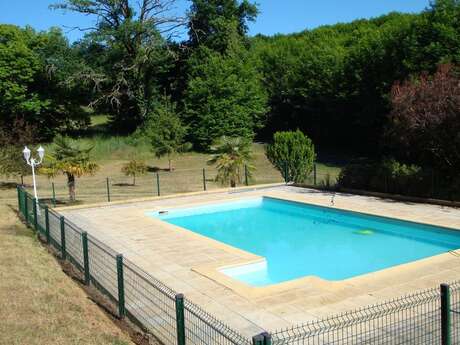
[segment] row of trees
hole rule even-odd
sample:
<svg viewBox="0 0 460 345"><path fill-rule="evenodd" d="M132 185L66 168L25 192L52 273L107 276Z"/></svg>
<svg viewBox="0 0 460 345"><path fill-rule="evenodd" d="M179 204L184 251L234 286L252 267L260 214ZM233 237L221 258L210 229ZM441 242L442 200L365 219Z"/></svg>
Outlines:
<svg viewBox="0 0 460 345"><path fill-rule="evenodd" d="M194 147L201 150L210 150L214 141L221 136L270 139L276 131L301 129L320 147L337 146L363 151L374 157L389 153L420 164L443 164L443 168L451 166L452 159L432 159L414 152L404 157L396 133L401 132L397 114L411 99L403 95L411 91L403 81L419 80L425 85L441 64L450 64L452 70L460 63L460 4L458 0L435 0L423 13L415 15L393 13L378 18L322 27L290 35L247 37L247 25L257 17L257 7L247 0L193 0L187 16L179 17L173 11L176 0L141 0L94 1L64 0L53 9L79 12L94 18L94 27L82 28L87 32L81 40L70 45L58 29L42 32L0 24L0 128L13 144L25 127L31 128L36 140L47 140L57 133L68 132L87 126L92 112L109 114L113 131L129 133L134 132L149 138L155 148L155 155L170 155ZM174 38L178 28L188 29L188 39L181 42ZM459 78L451 71L450 78ZM415 145L406 145L411 152Z"/></svg>

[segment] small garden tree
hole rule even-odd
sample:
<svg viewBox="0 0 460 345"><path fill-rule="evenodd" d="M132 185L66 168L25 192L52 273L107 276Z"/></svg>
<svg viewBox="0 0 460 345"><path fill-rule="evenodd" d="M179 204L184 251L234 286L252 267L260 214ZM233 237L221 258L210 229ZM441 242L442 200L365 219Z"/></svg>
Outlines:
<svg viewBox="0 0 460 345"><path fill-rule="evenodd" d="M278 132L274 134L273 143L267 146L266 151L266 156L275 167L276 169L280 171L285 181L291 181L297 183L303 183L312 171L315 158L314 146L311 140L299 130L292 132Z"/></svg>
<svg viewBox="0 0 460 345"><path fill-rule="evenodd" d="M131 161L123 165L122 169L121 169L123 173L127 176L132 176L133 178L133 184L131 185L135 186L136 184L136 176L141 176L146 174L148 169L147 165L142 161L138 160L131 160Z"/></svg>
<svg viewBox="0 0 460 345"><path fill-rule="evenodd" d="M166 155L168 159L168 165L169 171L173 171L172 158L176 154L188 151L191 147L190 143L185 142L185 136L187 132L187 128L182 123L176 111L176 107L175 103L171 102L169 98L165 98L163 103L158 105L154 111L150 115L146 127L145 132L151 143L154 154L158 159Z"/></svg>
<svg viewBox="0 0 460 345"><path fill-rule="evenodd" d="M255 167L250 164L252 160L251 145L251 141L245 138L237 137L227 137L223 136L215 141L211 148L211 150L214 154L208 162L209 165L216 165L217 171L216 181L224 185L230 184L231 187L236 187L237 182L240 183L246 166L248 176L250 176Z"/></svg>
<svg viewBox="0 0 460 345"><path fill-rule="evenodd" d="M47 165L40 169L40 173L46 174L50 177L54 177L59 173L65 174L67 178L67 182L69 193L69 199L71 202L75 201L75 196L76 178L86 175L93 175L99 168L97 164L91 161L90 154L92 147L88 148L81 147L75 142L68 138L61 136L57 136L54 141L54 152L49 157Z"/></svg>

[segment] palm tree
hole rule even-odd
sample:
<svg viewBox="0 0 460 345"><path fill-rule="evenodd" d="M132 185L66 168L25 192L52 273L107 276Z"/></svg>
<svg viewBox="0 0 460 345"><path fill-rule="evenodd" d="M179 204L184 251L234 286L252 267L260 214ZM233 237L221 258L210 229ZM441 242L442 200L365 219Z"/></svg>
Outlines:
<svg viewBox="0 0 460 345"><path fill-rule="evenodd" d="M50 155L48 165L40 169L40 172L52 177L56 176L59 173L66 175L69 194L69 199L71 202L75 201L75 195L76 179L84 175L92 175L99 169L98 165L90 160L89 154L93 147L85 148L81 147L78 143L68 138L61 136L57 136L54 141L54 153Z"/></svg>
<svg viewBox="0 0 460 345"><path fill-rule="evenodd" d="M250 164L252 160L251 143L249 140L239 137L231 137L223 136L215 141L210 150L215 154L208 161L208 165L216 165L217 173L215 180L223 185L229 185L235 188L238 181L240 183L244 174L245 165L247 170L248 176L251 176L251 173L255 168Z"/></svg>

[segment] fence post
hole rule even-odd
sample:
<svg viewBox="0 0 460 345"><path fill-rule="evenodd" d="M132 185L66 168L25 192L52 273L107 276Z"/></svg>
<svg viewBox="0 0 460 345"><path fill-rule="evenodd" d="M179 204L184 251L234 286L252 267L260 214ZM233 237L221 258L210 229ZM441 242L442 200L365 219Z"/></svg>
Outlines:
<svg viewBox="0 0 460 345"><path fill-rule="evenodd" d="M61 241L61 250L62 260L66 260L66 247L65 228L65 221L64 216L61 216L60 219L60 223Z"/></svg>
<svg viewBox="0 0 460 345"><path fill-rule="evenodd" d="M316 186L317 182L317 167L316 163L314 163L313 168L313 178L314 186Z"/></svg>
<svg viewBox="0 0 460 345"><path fill-rule="evenodd" d="M34 227L35 231L38 231L38 225L37 208L37 201L34 197L33 202L33 211L34 223Z"/></svg>
<svg viewBox="0 0 460 345"><path fill-rule="evenodd" d="M267 332L263 332L262 334L264 338L264 345L272 345L272 340L271 335Z"/></svg>
<svg viewBox="0 0 460 345"><path fill-rule="evenodd" d="M22 212L21 199L21 195L20 188L17 184L17 190L18 204L18 208L20 215Z"/></svg>
<svg viewBox="0 0 460 345"><path fill-rule="evenodd" d="M450 288L448 284L440 284L441 296L441 345L452 345L451 338L451 321L450 298Z"/></svg>
<svg viewBox="0 0 460 345"><path fill-rule="evenodd" d="M180 345L185 345L186 340L185 338L185 334L184 301L184 295L182 294L177 294L175 297L176 318L177 340L177 344Z"/></svg>
<svg viewBox="0 0 460 345"><path fill-rule="evenodd" d="M24 213L26 225L29 226L28 211L29 213L28 206L28 196L27 192L24 191Z"/></svg>
<svg viewBox="0 0 460 345"><path fill-rule="evenodd" d="M254 336L253 336L252 340L252 344L255 345L264 345L264 334L259 334Z"/></svg>
<svg viewBox="0 0 460 345"><path fill-rule="evenodd" d="M55 186L53 181L52 184L52 201L53 207L56 207L56 201Z"/></svg>
<svg viewBox="0 0 460 345"><path fill-rule="evenodd" d="M50 237L49 220L49 209L47 205L45 207L45 232L46 240L47 244L50 244Z"/></svg>
<svg viewBox="0 0 460 345"><path fill-rule="evenodd" d="M107 201L109 202L111 201L110 194L109 179L107 176L106 181L107 197Z"/></svg>
<svg viewBox="0 0 460 345"><path fill-rule="evenodd" d="M204 167L202 171L203 177L203 188L205 192L207 190L206 179L206 174L205 169Z"/></svg>
<svg viewBox="0 0 460 345"><path fill-rule="evenodd" d="M248 174L248 170L247 165L244 166L245 180L245 185L247 186L249 185Z"/></svg>
<svg viewBox="0 0 460 345"><path fill-rule="evenodd" d="M84 268L84 275L85 285L89 285L90 283L89 261L88 252L88 245L87 232L83 232L81 236L82 236L82 240Z"/></svg>
<svg viewBox="0 0 460 345"><path fill-rule="evenodd" d="M123 262L123 255L119 253L116 257L117 272L118 292L118 306L119 318L122 319L124 318L126 313L125 310L125 298L124 283Z"/></svg>
<svg viewBox="0 0 460 345"><path fill-rule="evenodd" d="M156 173L157 190L157 195L160 196L160 182L159 173Z"/></svg>
<svg viewBox="0 0 460 345"><path fill-rule="evenodd" d="M288 166L287 162L284 162L284 173L285 183L287 184L289 181L288 170Z"/></svg>

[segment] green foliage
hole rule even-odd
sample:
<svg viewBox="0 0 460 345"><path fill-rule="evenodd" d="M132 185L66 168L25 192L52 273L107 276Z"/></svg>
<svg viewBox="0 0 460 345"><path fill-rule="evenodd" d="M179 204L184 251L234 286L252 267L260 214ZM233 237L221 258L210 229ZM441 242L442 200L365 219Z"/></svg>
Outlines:
<svg viewBox="0 0 460 345"><path fill-rule="evenodd" d="M311 140L299 130L292 132L278 132L274 134L273 141L266 149L266 156L275 167L275 168L279 170L285 180L297 183L301 183L305 181L312 171L315 158L315 153L314 146Z"/></svg>
<svg viewBox="0 0 460 345"><path fill-rule="evenodd" d="M190 127L191 139L198 149L208 149L212 142L221 136L253 138L256 130L262 127L267 109L267 96L261 84L261 78L250 58L239 42L235 40L234 44L225 55L214 52L206 48L202 48L190 59L191 69L191 78L188 83L185 101L185 119Z"/></svg>
<svg viewBox="0 0 460 345"><path fill-rule="evenodd" d="M40 173L45 174L51 177L55 176L59 173L63 173L67 176L67 180L69 191L69 197L70 201L75 201L75 179L84 175L92 175L99 169L98 165L91 160L90 153L93 147L82 147L75 141L63 136L57 136L53 143L54 152L48 155L46 158L44 166L39 170Z"/></svg>
<svg viewBox="0 0 460 345"><path fill-rule="evenodd" d="M359 164L351 164L343 168L339 176L338 183L339 187L346 188L366 190L387 193L424 197L451 199L457 199L460 195L460 186L458 176L455 182L444 177L446 176L427 168L422 168L416 165L402 163L392 158L375 163Z"/></svg>
<svg viewBox="0 0 460 345"><path fill-rule="evenodd" d="M146 165L144 161L136 160L132 160L122 166L122 172L127 176L132 176L133 178L133 186L137 185L136 184L136 176L141 176L146 174L148 170L148 166Z"/></svg>
<svg viewBox="0 0 460 345"><path fill-rule="evenodd" d="M76 89L62 83L71 68L78 68L77 63L66 40L58 29L38 33L29 28L23 29L10 25L0 25L0 128L8 127L15 119L20 118L35 126L38 138L51 138L60 129L66 129L85 125L87 120L79 105L81 100L78 96ZM15 128L10 128L10 134L14 133Z"/></svg>
<svg viewBox="0 0 460 345"><path fill-rule="evenodd" d="M249 178L251 176L254 169L252 162L251 142L245 138L241 137L228 137L224 136L214 141L212 148L210 149L213 155L208 161L208 165L216 165L217 173L215 180L223 185L230 185L232 187L236 187L237 183L241 183L242 178L244 175L244 170L245 168Z"/></svg>
<svg viewBox="0 0 460 345"><path fill-rule="evenodd" d="M258 13L257 6L247 0L240 1L234 0L193 0L190 11L189 32L190 43L192 47L204 46L217 52L225 53L228 48L235 30L233 29L236 25L236 33L243 39L248 31L247 21L254 21Z"/></svg>
<svg viewBox="0 0 460 345"><path fill-rule="evenodd" d="M101 0L90 1L74 0L64 0L53 8L95 16L96 24L78 44L76 48L86 61L86 66L69 78L92 87L96 92L91 99L91 105L103 113L111 114L112 125L116 130L125 133L132 132L143 123L149 111L159 97L165 76L174 59L168 48L166 40L162 35L174 34L174 27L180 26L182 20L171 13L176 0L109 1Z"/></svg>
<svg viewBox="0 0 460 345"><path fill-rule="evenodd" d="M162 103L159 103L152 113L149 116L144 132L148 139L150 140L154 154L158 158L165 156L167 156L169 161L169 170L172 171L171 158L175 154L188 151L192 146L184 140L187 132L187 128L182 123L176 111L176 105L169 98L165 98Z"/></svg>
<svg viewBox="0 0 460 345"><path fill-rule="evenodd" d="M4 176L8 177L13 176L25 176L30 175L31 169L22 158L22 148L15 146L8 146L0 149L0 176Z"/></svg>

